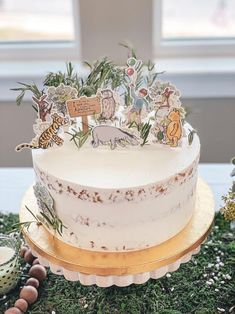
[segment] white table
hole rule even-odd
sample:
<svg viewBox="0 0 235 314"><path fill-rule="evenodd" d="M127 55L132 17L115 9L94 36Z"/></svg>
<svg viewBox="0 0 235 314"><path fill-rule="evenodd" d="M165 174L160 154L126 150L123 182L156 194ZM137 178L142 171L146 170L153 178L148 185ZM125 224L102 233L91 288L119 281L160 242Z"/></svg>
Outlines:
<svg viewBox="0 0 235 314"><path fill-rule="evenodd" d="M34 174L32 168L0 168L0 211L18 213L20 205L21 199L26 189L31 185L34 180ZM222 206L221 195L226 194L232 182L232 178L230 176L233 166L229 164L199 164L199 174L211 187L214 193L216 202L216 211Z"/></svg>

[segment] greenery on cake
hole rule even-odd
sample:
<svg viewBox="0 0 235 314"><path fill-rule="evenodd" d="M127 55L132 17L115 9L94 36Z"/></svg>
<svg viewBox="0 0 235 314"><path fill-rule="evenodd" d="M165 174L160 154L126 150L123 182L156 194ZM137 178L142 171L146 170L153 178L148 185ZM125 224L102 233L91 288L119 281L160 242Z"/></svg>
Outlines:
<svg viewBox="0 0 235 314"><path fill-rule="evenodd" d="M122 46L128 49L128 55L127 64L123 66L117 65L106 57L100 59L93 62L84 62L84 64L89 71L87 75L80 75L70 61L67 65L65 72L60 71L56 72L49 72L44 79L42 89L34 84L28 84L19 82L20 87L11 89L20 93L16 99L16 103L20 106L25 96L26 92L31 92L33 99L32 106L39 114L40 119L45 122L47 118L41 118L40 112L42 111L46 115L51 113L51 109L63 115L68 120L70 125L76 124L76 119L72 118L66 103L71 100L84 96L88 97L95 96L99 98L100 106L102 107L101 112L91 115L96 125L105 124L116 127L131 129L130 133L132 137L137 136L138 145L143 146L149 143L149 136L151 133L154 138L153 142L163 144L169 145L173 147L180 146L181 140L183 136L181 125L185 122L186 111L181 105L180 96L180 92L174 85L169 82L163 82L158 80L158 76L165 72L157 72L155 64L150 60L144 62L138 59L135 51L130 45L123 43ZM83 121L83 126L80 130L78 126L65 131L70 135L70 140L79 148L83 145L92 133L92 125L88 125L88 133ZM105 110L103 103L112 97L104 99L102 94L105 90L109 90L112 94L114 104L108 104ZM169 112L163 117L159 121L157 117L158 110L161 111L165 106ZM195 130L190 130L188 136L188 142L191 146L194 138ZM179 115L178 121L172 122L173 114L170 119L168 114L174 110L177 112L174 119ZM121 139L118 144L123 147L129 144L128 140ZM118 109L120 104L122 107L121 118ZM103 145L107 145L107 142L98 141ZM111 110L115 111L110 115ZM175 126L179 124L179 128ZM110 139L110 147L112 147Z"/></svg>
<svg viewBox="0 0 235 314"><path fill-rule="evenodd" d="M43 224L47 226L48 228L53 230L62 236L63 230L66 227L58 217L55 213L52 213L49 207L45 204L47 208L47 213L42 211L41 210L39 214L35 214L26 206L25 206L27 210L33 216L34 220L27 221L23 222L19 222L13 225L14 230L18 231L20 227L20 233L22 229L22 227L28 229L31 225L31 224L35 223L39 226Z"/></svg>
<svg viewBox="0 0 235 314"><path fill-rule="evenodd" d="M194 256L190 262L181 265L177 271L157 280L150 280L146 283L141 285L132 285L128 287L121 288L115 287L105 288L101 288L94 286L83 286L78 282L67 281L61 276L55 275L49 271L48 278L40 285L39 292L39 298L37 302L30 307L27 313L32 314L53 313L53 310L57 314L77 314L81 313L94 314L108 314L112 313L129 314L150 314L154 313L163 314L193 314L234 313L235 306L234 297L234 288L235 282L234 273L235 261L234 257L235 253L235 235L231 232L229 222L225 221L221 214L217 213L215 220L215 225L206 243L202 246L200 254ZM0 297L0 313L4 313L6 309L13 305L16 300L19 296L19 287L24 285L28 277L28 266L21 260L22 267L20 277L19 285L12 291L8 295ZM0 213L0 229L2 233L9 233L12 229L12 225L18 222L18 215Z"/></svg>

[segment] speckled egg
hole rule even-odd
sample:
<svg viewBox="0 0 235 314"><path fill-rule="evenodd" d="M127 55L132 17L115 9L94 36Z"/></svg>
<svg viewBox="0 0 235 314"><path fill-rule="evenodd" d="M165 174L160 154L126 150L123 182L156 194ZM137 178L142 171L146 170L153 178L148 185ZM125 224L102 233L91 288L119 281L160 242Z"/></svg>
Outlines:
<svg viewBox="0 0 235 314"><path fill-rule="evenodd" d="M38 295L38 292L36 288L32 286L26 286L24 287L23 287L20 293L20 298L22 298L26 300L29 304L33 304L37 299Z"/></svg>

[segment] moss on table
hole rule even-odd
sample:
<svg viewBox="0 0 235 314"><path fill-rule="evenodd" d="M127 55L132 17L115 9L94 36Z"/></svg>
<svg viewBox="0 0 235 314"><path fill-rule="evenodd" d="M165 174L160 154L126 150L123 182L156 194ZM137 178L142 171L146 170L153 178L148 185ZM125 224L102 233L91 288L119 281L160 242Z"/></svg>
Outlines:
<svg viewBox="0 0 235 314"><path fill-rule="evenodd" d="M134 285L124 288L113 287L107 288L101 288L94 286L83 286L76 282L69 282L64 280L63 276L57 276L49 272L48 277L43 283L39 290L39 298L37 302L29 308L28 313L37 314L45 314L49 313L64 314L95 313L101 314L110 313L137 313L150 314L155 313L168 314L193 313L197 314L228 313L235 313L235 283L233 269L235 269L235 240L234 233L230 230L229 223L225 222L221 215L217 214L213 230L208 240L203 246L199 254L193 257L191 261L185 264L181 265L179 270L157 280L150 280L146 283L141 285ZM0 296L0 313L4 313L5 309L13 305L19 294L19 288L23 285L27 278L28 268L22 261L22 270L21 279L18 287L3 299ZM18 221L18 215L11 214L7 215L0 214L0 232L5 233L10 231L12 224Z"/></svg>

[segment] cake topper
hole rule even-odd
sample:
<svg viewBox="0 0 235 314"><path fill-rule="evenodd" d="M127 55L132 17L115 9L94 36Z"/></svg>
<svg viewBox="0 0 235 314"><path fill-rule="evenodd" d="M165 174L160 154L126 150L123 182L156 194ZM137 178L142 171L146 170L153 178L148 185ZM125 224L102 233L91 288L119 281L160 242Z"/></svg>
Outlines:
<svg viewBox="0 0 235 314"><path fill-rule="evenodd" d="M48 103L48 101L46 100L48 96L47 94L43 94L38 100L35 96L32 96L33 101L36 103L38 109L38 113L39 117L43 123L44 122L45 122L48 115L50 115L52 108L53 103Z"/></svg>
<svg viewBox="0 0 235 314"><path fill-rule="evenodd" d="M23 87L16 89L22 91L18 98L18 104L22 99L26 89L33 91L33 101L36 105L38 116L33 126L35 136L30 143L24 143L17 146L16 151L26 148L36 149L40 148L45 149L63 144L63 138L57 134L62 130L71 136L70 140L75 143L78 148L82 147L86 141L95 148L101 146L108 146L112 149L138 145L142 146L151 143L156 143L170 147L180 147L182 143L182 138L185 134L184 126L185 112L181 104L179 90L170 83L157 80L158 73L154 70L154 65L150 62L145 64L133 55L127 59L126 66L120 67L105 59L95 62L93 66L89 64L91 71L87 78L80 78L74 72L71 64L67 68L67 73L49 73L44 82L45 87L41 92L34 83L32 86L22 83ZM192 143L194 133L190 132L188 143Z"/></svg>
<svg viewBox="0 0 235 314"><path fill-rule="evenodd" d="M58 86L56 87L52 86L47 89L48 98L48 102L49 101L53 103L53 107L55 111L63 115L63 116L67 116L67 111L66 102L67 100L76 99L78 95L78 90L77 92L76 88L70 86L66 86L62 83Z"/></svg>
<svg viewBox="0 0 235 314"><path fill-rule="evenodd" d="M185 113L181 105L180 96L180 92L176 88L176 87L168 82L167 83L158 81L155 85L150 88L150 96L152 100L151 105L155 111L154 116L154 123L151 131L155 138L156 142L174 147L180 146L183 134L182 129L182 120L185 116Z"/></svg>
<svg viewBox="0 0 235 314"><path fill-rule="evenodd" d="M115 149L119 144L122 148L129 144L135 146L139 144L139 141L137 137L129 132L123 130L119 128L112 126L104 125L100 125L93 128L92 133L92 144L95 148L99 146L100 145L110 145L110 149Z"/></svg>
<svg viewBox="0 0 235 314"><path fill-rule="evenodd" d="M99 114L101 111L100 98L96 96L90 97L83 96L79 98L71 100L67 100L66 105L67 103L68 112L70 117L82 117L82 125L83 133L87 133L89 128L88 125L88 116L90 115Z"/></svg>
<svg viewBox="0 0 235 314"><path fill-rule="evenodd" d="M14 150L19 151L24 148L39 149L39 148L46 149L50 147L54 144L60 146L62 145L64 140L56 134L59 132L61 126L67 124L67 119L66 119L58 114L59 113L55 113L50 116L52 120L50 124L40 135L36 134L36 137L32 139L31 143L25 143L18 145ZM39 123L40 127L38 127L39 130L42 129L43 123ZM34 130L36 129L35 127Z"/></svg>

